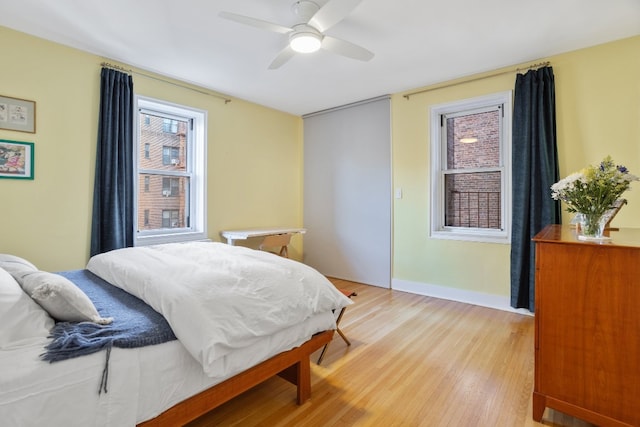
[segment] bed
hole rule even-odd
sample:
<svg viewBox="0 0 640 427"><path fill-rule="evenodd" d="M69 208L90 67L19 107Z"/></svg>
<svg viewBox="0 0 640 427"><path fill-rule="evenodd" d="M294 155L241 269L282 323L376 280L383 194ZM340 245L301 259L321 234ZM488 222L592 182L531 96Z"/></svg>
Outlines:
<svg viewBox="0 0 640 427"><path fill-rule="evenodd" d="M267 253L213 242L198 242L116 250L93 257L84 270L49 276L22 258L0 256L0 417L6 425L125 426L183 425L272 376L278 375L297 385L296 399L301 404L310 397L310 355L331 340L335 326L334 310L351 303L330 282L316 271L302 264ZM157 344L124 348L116 346L51 363L41 360L54 340L49 337L52 331L67 323L73 325L97 324L106 329L111 328L109 307L91 299L92 306L81 314L91 321L54 321L49 313L61 308L47 306L30 285L39 274L54 281L80 274L92 275L125 293L141 300L169 324L176 337ZM230 332L215 325L231 324ZM234 315L247 320L237 324Z"/></svg>

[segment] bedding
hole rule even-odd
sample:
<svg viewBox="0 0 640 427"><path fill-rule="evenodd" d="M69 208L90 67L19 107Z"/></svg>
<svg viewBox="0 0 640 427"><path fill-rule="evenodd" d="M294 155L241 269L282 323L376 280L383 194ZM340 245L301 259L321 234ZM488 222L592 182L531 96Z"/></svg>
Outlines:
<svg viewBox="0 0 640 427"><path fill-rule="evenodd" d="M103 325L110 324L114 319L110 317L101 317L98 312L93 303L77 286L66 278L57 274L43 271L35 271L24 275L22 278L23 282L22 287L28 295L40 305L56 320L70 322L91 322Z"/></svg>
<svg viewBox="0 0 640 427"><path fill-rule="evenodd" d="M43 347L49 341L43 336L27 345L0 352L0 367L12 367L1 371L0 380L0 426L130 427L159 415L168 408L201 391L213 386L255 364L289 347L291 336L310 336L314 331L330 329L333 319L324 314L314 317L295 328L264 339L253 346L230 354L217 362L215 378L205 375L200 364L188 353L178 340L169 341L162 344L130 349L113 348L110 358L109 393L98 394L101 373L105 363L105 353L101 352L52 364L38 360Z"/></svg>
<svg viewBox="0 0 640 427"><path fill-rule="evenodd" d="M39 271L37 267L28 261L16 256L5 254L0 254L0 266L10 273L26 293L56 320L73 322L88 321L101 324L108 324L113 320L101 317L90 299L70 281L60 275L43 271Z"/></svg>
<svg viewBox="0 0 640 427"><path fill-rule="evenodd" d="M88 427L109 426L118 427L133 426L137 415L136 396L140 390L138 380L140 367L138 363L136 350L113 349L110 362L113 369L109 377L109 393L97 394L105 361L105 352L96 353L75 359L58 362L52 364L40 360L39 356L49 340L44 336L37 341L32 341L30 345L0 351L0 364L2 371L0 378L0 424L4 426L43 426Z"/></svg>
<svg viewBox="0 0 640 427"><path fill-rule="evenodd" d="M27 346L46 338L54 324L53 319L23 291L13 276L0 266L0 350L5 350Z"/></svg>
<svg viewBox="0 0 640 427"><path fill-rule="evenodd" d="M298 324L316 314L336 310L352 303L316 270L301 263L265 252L213 242L192 242L120 249L97 255L90 259L86 268L98 276L143 300L164 316L180 341L208 375L216 375L215 362L235 350L250 346L263 337ZM300 345L305 340L300 340L292 345Z"/></svg>
<svg viewBox="0 0 640 427"><path fill-rule="evenodd" d="M58 322L53 328L50 335L53 339L46 347L47 351L43 356L43 360L52 361L58 361L81 356L116 346L122 348L133 348L159 344L176 338L165 319L158 313L138 298L110 284L87 270L76 270L58 273L61 277L77 286L78 290L97 306L101 312L108 314L110 319L114 319L110 325L95 324L90 322Z"/></svg>
<svg viewBox="0 0 640 427"><path fill-rule="evenodd" d="M40 359L43 349L52 341L47 337L54 320L22 290L18 279L0 268L0 369L0 419L5 425L129 426L148 420L167 420L165 411L170 408L202 414L205 406L184 405L202 391L219 403L273 375L287 371L284 377L297 382L299 404L309 397L309 355L329 340L335 325L333 310L351 303L325 278L314 270L293 261L250 249L210 243L161 245L155 247L122 249L93 257L87 267L104 280L141 299L163 315L179 339L133 349L113 347L109 360L107 351L48 364ZM24 268L38 269L20 261L3 259L0 254L0 262L9 263L13 273ZM108 393L97 393L103 381L102 375L107 359L109 363ZM7 333L3 322L11 322L15 318L21 321L8 324L18 327L23 320L28 326L19 329L19 334ZM93 274L85 270L60 273L75 282L78 276ZM112 316L99 301L94 300L100 316ZM194 419L191 415L179 415L181 420ZM81 286L85 293L93 299L92 292Z"/></svg>
<svg viewBox="0 0 640 427"><path fill-rule="evenodd" d="M37 267L30 262L20 257L14 255L8 254L0 254L0 266L12 275L16 272L24 270L36 271Z"/></svg>
<svg viewBox="0 0 640 427"><path fill-rule="evenodd" d="M108 392L108 382L111 351L113 347L134 348L159 344L176 338L165 319L158 313L138 298L104 281L87 270L61 272L59 276L69 282L91 302L96 304L101 312L108 313L110 321L108 325L91 322L58 322L51 330L49 337L53 339L45 346L46 351L40 356L44 361L54 362L82 356L105 350L106 358L99 393Z"/></svg>

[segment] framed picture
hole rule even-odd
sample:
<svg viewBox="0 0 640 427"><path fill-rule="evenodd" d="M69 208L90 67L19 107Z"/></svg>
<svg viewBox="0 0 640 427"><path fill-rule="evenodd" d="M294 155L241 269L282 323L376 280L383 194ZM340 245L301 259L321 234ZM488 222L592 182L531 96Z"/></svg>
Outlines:
<svg viewBox="0 0 640 427"><path fill-rule="evenodd" d="M0 178L23 179L34 179L34 144L30 142L21 142L5 140L0 139Z"/></svg>
<svg viewBox="0 0 640 427"><path fill-rule="evenodd" d="M35 107L35 101L31 101L15 98L0 96L0 129L4 129L31 133L35 133L35 126L36 120L35 116L36 112Z"/></svg>

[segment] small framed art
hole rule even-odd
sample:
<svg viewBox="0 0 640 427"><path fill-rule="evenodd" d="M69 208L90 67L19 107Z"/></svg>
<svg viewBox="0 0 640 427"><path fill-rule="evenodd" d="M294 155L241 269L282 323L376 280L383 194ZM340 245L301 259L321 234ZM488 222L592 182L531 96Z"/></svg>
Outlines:
<svg viewBox="0 0 640 427"><path fill-rule="evenodd" d="M35 115L36 111L35 106L35 101L32 101L9 97L0 96L0 129L4 129L31 133L35 133L35 123L36 125Z"/></svg>
<svg viewBox="0 0 640 427"><path fill-rule="evenodd" d="M21 179L34 179L34 144L30 142L23 142L4 140L0 139L0 178Z"/></svg>

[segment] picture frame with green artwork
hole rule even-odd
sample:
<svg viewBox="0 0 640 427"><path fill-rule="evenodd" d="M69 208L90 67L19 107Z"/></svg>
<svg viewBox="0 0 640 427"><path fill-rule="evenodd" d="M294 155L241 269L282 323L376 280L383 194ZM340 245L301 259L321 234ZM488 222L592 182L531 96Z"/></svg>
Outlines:
<svg viewBox="0 0 640 427"><path fill-rule="evenodd" d="M0 139L0 178L34 180L34 143L14 141Z"/></svg>

